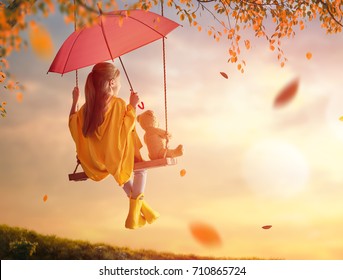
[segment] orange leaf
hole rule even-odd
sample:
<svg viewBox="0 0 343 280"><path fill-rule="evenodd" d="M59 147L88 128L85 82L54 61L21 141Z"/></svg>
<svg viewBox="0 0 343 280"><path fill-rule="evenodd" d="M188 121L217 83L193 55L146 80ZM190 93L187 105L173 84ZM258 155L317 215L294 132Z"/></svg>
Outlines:
<svg viewBox="0 0 343 280"><path fill-rule="evenodd" d="M264 229L269 229L273 226L271 225L266 225L261 227Z"/></svg>
<svg viewBox="0 0 343 280"><path fill-rule="evenodd" d="M217 231L211 226L207 224L199 222L195 222L190 224L190 230L194 238L200 243L205 246L210 247L217 246L221 245L222 242L220 237Z"/></svg>
<svg viewBox="0 0 343 280"><path fill-rule="evenodd" d="M285 105L291 101L293 99L297 92L299 84L299 78L296 78L287 85L281 90L277 96L274 101L274 107L280 107Z"/></svg>
<svg viewBox="0 0 343 280"><path fill-rule="evenodd" d="M312 53L308 52L307 51L306 57L309 61L312 57Z"/></svg>
<svg viewBox="0 0 343 280"><path fill-rule="evenodd" d="M50 34L45 28L43 25L35 24L30 24L29 33L29 39L33 49L34 53L39 57L43 59L50 59L54 53L52 40L51 39Z"/></svg>
<svg viewBox="0 0 343 280"><path fill-rule="evenodd" d="M4 82L4 81L6 78L6 74L2 72L0 72L0 83Z"/></svg>
<svg viewBox="0 0 343 280"><path fill-rule="evenodd" d="M224 78L228 79L228 75L224 72L220 72L220 73Z"/></svg>
<svg viewBox="0 0 343 280"><path fill-rule="evenodd" d="M186 175L186 171L187 170L183 169L181 170L180 171L180 176L182 177Z"/></svg>
<svg viewBox="0 0 343 280"><path fill-rule="evenodd" d="M47 195L44 195L43 200L45 203L47 201L48 197Z"/></svg>
<svg viewBox="0 0 343 280"><path fill-rule="evenodd" d="M246 40L244 41L246 49L250 49L250 41L248 40Z"/></svg>
<svg viewBox="0 0 343 280"><path fill-rule="evenodd" d="M18 102L22 102L23 98L23 94L20 92L18 92L16 96L16 98Z"/></svg>
<svg viewBox="0 0 343 280"><path fill-rule="evenodd" d="M0 60L0 62L6 69L9 68L9 65L7 60L3 58ZM1 64L0 66L1 68Z"/></svg>

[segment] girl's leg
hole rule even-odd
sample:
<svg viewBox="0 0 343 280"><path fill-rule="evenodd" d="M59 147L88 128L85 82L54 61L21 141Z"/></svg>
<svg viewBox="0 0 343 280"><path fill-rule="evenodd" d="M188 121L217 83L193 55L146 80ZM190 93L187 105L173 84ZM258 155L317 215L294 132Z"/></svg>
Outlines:
<svg viewBox="0 0 343 280"><path fill-rule="evenodd" d="M125 224L125 228L133 229L141 227L145 225L146 220L141 214L142 207L143 201L143 193L145 188L147 171L145 170L134 171L133 177L128 182L124 184L124 191L128 194L130 203L129 206L129 212Z"/></svg>
<svg viewBox="0 0 343 280"><path fill-rule="evenodd" d="M132 176L129 181L128 181L124 184L123 189L128 197L130 198L132 193L133 180Z"/></svg>
<svg viewBox="0 0 343 280"><path fill-rule="evenodd" d="M141 212L146 220L149 224L153 223L160 215L160 214L152 209L147 203L144 199L144 196L143 198L146 183L147 171L145 170L138 170L140 171L135 171L132 189L132 198L137 200L139 199L142 201Z"/></svg>
<svg viewBox="0 0 343 280"><path fill-rule="evenodd" d="M145 170L136 170L138 171L134 171L134 175L133 179L132 188L131 198L136 199L139 195L144 193L146 183L147 171Z"/></svg>

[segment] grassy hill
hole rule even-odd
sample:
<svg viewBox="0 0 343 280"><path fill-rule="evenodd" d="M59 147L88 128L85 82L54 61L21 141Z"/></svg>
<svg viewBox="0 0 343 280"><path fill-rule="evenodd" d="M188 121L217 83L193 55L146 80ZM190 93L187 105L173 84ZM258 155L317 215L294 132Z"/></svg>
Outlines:
<svg viewBox="0 0 343 280"><path fill-rule="evenodd" d="M30 230L14 227L10 227L6 225L0 225L0 260L11 259L64 260L162 260L185 260L214 259L210 257L201 257L193 255L185 255L162 252L158 252L150 250L132 250L128 248L112 246L101 243L92 244L85 241L78 241L61 238L54 236L42 235Z"/></svg>

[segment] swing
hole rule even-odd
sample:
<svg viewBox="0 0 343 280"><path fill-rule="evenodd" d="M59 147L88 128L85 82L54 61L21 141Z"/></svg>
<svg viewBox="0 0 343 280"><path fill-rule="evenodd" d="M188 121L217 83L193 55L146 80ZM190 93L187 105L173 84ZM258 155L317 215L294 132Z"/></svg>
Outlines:
<svg viewBox="0 0 343 280"><path fill-rule="evenodd" d="M164 158L139 162L134 163L134 171L138 170L155 168L176 165L177 163L177 159L164 156ZM165 39L163 36L162 39L163 65L164 92L164 99L165 119L165 123L166 131L168 134L168 128L167 105L167 101L166 72L165 43ZM68 173L69 181L84 181L90 178L87 175L84 171L80 172L76 172L78 168L81 163L77 157L77 163L73 173L69 174ZM119 60L123 69L129 84L132 92L133 90L132 85L129 78L121 58L119 56ZM76 86L78 86L78 72L76 69ZM144 109L144 104L142 101L141 105L137 105L140 109ZM161 14L163 17L163 2L161 2ZM75 18L74 27L76 31L76 15L75 13L74 20ZM166 141L166 148L168 148L168 138ZM76 13L76 8L74 12Z"/></svg>

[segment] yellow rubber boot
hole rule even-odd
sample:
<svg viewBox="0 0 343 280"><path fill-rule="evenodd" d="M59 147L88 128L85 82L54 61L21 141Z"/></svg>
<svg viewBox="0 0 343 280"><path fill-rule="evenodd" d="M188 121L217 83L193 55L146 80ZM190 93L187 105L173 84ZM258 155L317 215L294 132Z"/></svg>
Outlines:
<svg viewBox="0 0 343 280"><path fill-rule="evenodd" d="M147 203L143 200L141 211L144 217L149 224L153 223L158 217L159 219L160 214L152 209Z"/></svg>
<svg viewBox="0 0 343 280"><path fill-rule="evenodd" d="M142 194L135 199L130 198L129 212L125 223L125 227L129 229L135 229L144 226L146 223L146 219L141 215L141 211L143 200L139 198L143 197L142 196Z"/></svg>

